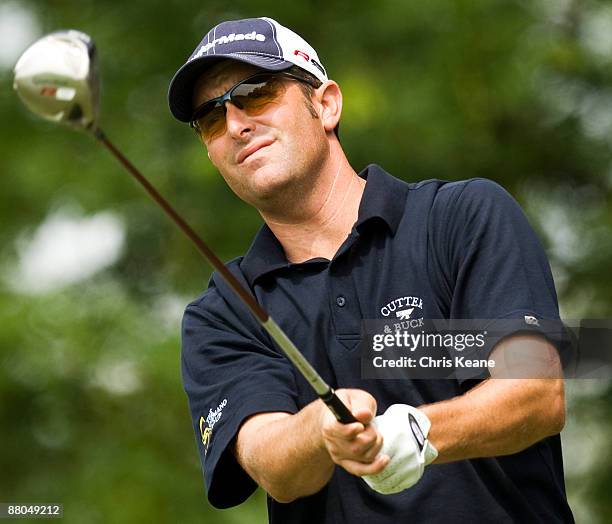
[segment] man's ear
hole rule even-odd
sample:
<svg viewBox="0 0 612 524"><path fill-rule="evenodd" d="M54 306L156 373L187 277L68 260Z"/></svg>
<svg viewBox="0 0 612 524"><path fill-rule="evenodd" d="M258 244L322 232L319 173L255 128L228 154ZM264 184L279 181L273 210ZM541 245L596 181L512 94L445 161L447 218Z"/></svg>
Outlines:
<svg viewBox="0 0 612 524"><path fill-rule="evenodd" d="M342 111L342 94L339 86L334 80L328 80L317 89L321 112L320 116L326 132L333 132L339 122Z"/></svg>

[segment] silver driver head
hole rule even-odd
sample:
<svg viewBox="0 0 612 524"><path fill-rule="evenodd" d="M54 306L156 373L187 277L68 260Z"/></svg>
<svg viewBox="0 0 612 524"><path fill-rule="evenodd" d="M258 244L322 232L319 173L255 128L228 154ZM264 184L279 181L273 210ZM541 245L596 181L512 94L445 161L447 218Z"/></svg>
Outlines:
<svg viewBox="0 0 612 524"><path fill-rule="evenodd" d="M41 38L24 51L14 69L14 88L25 105L36 114L51 121L68 124L77 128L96 130L99 107L99 90L97 60L94 42L87 34L74 30L66 30L52 33Z"/></svg>

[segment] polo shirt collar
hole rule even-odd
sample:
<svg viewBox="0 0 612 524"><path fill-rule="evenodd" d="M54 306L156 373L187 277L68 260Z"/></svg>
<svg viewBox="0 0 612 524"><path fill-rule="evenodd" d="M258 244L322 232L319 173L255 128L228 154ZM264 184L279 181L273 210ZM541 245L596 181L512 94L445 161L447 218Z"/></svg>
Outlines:
<svg viewBox="0 0 612 524"><path fill-rule="evenodd" d="M370 164L358 175L367 181L359 208L357 221L355 227L359 230L362 225L373 218L378 217L384 221L392 234L395 234L405 210L408 188L407 184L384 171L381 167L375 164Z"/></svg>
<svg viewBox="0 0 612 524"><path fill-rule="evenodd" d="M359 232L364 224L376 218L382 219L392 234L394 234L404 213L408 189L408 185L387 173L381 167L371 164L358 174L367 181L358 211L358 218L354 226ZM291 266L286 257L282 246L268 226L264 224L255 236L254 240L240 265L250 285L253 286L256 280L265 274L281 268ZM319 263L324 259L314 259L303 264Z"/></svg>

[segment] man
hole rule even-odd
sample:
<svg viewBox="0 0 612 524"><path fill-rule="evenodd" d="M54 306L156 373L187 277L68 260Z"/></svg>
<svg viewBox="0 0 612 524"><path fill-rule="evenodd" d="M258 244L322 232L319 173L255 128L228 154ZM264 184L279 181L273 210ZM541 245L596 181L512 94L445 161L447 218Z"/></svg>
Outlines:
<svg viewBox="0 0 612 524"><path fill-rule="evenodd" d="M573 522L565 494L559 433L564 423L564 398L558 353L549 340L534 330L540 319L558 319L558 307L552 277L542 248L515 201L495 183L480 179L451 183L435 180L408 185L373 165L357 175L348 162L337 136L343 100L339 86L329 78L315 50L296 34L267 17L223 22L211 30L171 81L169 105L175 117L195 127L213 163L236 195L259 211L265 223L246 255L227 264L290 336L322 376L333 386L359 422L343 425L338 422L218 276L214 274L205 294L186 308L183 326L183 376L198 440L209 500L219 509L242 503L259 484L268 494L270 522ZM507 362L528 362L535 379L499 378L499 370L491 368L491 378L464 377L432 380L378 380L362 378L358 347L363 319L383 319L402 305L412 307L394 313L401 318L517 320L513 327L478 354Z"/></svg>

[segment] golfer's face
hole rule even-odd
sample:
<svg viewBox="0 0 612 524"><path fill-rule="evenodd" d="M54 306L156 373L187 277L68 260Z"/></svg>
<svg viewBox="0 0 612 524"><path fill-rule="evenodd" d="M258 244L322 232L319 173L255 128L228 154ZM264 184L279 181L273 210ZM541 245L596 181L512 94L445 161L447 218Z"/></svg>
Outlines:
<svg viewBox="0 0 612 524"><path fill-rule="evenodd" d="M298 82L290 79L278 79L275 91L276 95L256 111L239 108L231 102L225 102L224 125L211 136L202 136L211 160L228 184L240 198L261 210L265 210L281 194L285 194L291 201L291 195L298 197L297 191L291 189L299 179L316 169L316 164L322 161L321 155L327 152L324 129L320 119L314 118L307 106L307 102ZM207 73L200 78L194 91L194 108L225 93L239 82L261 71L247 64L233 63ZM316 95L312 102L316 110L317 106Z"/></svg>

